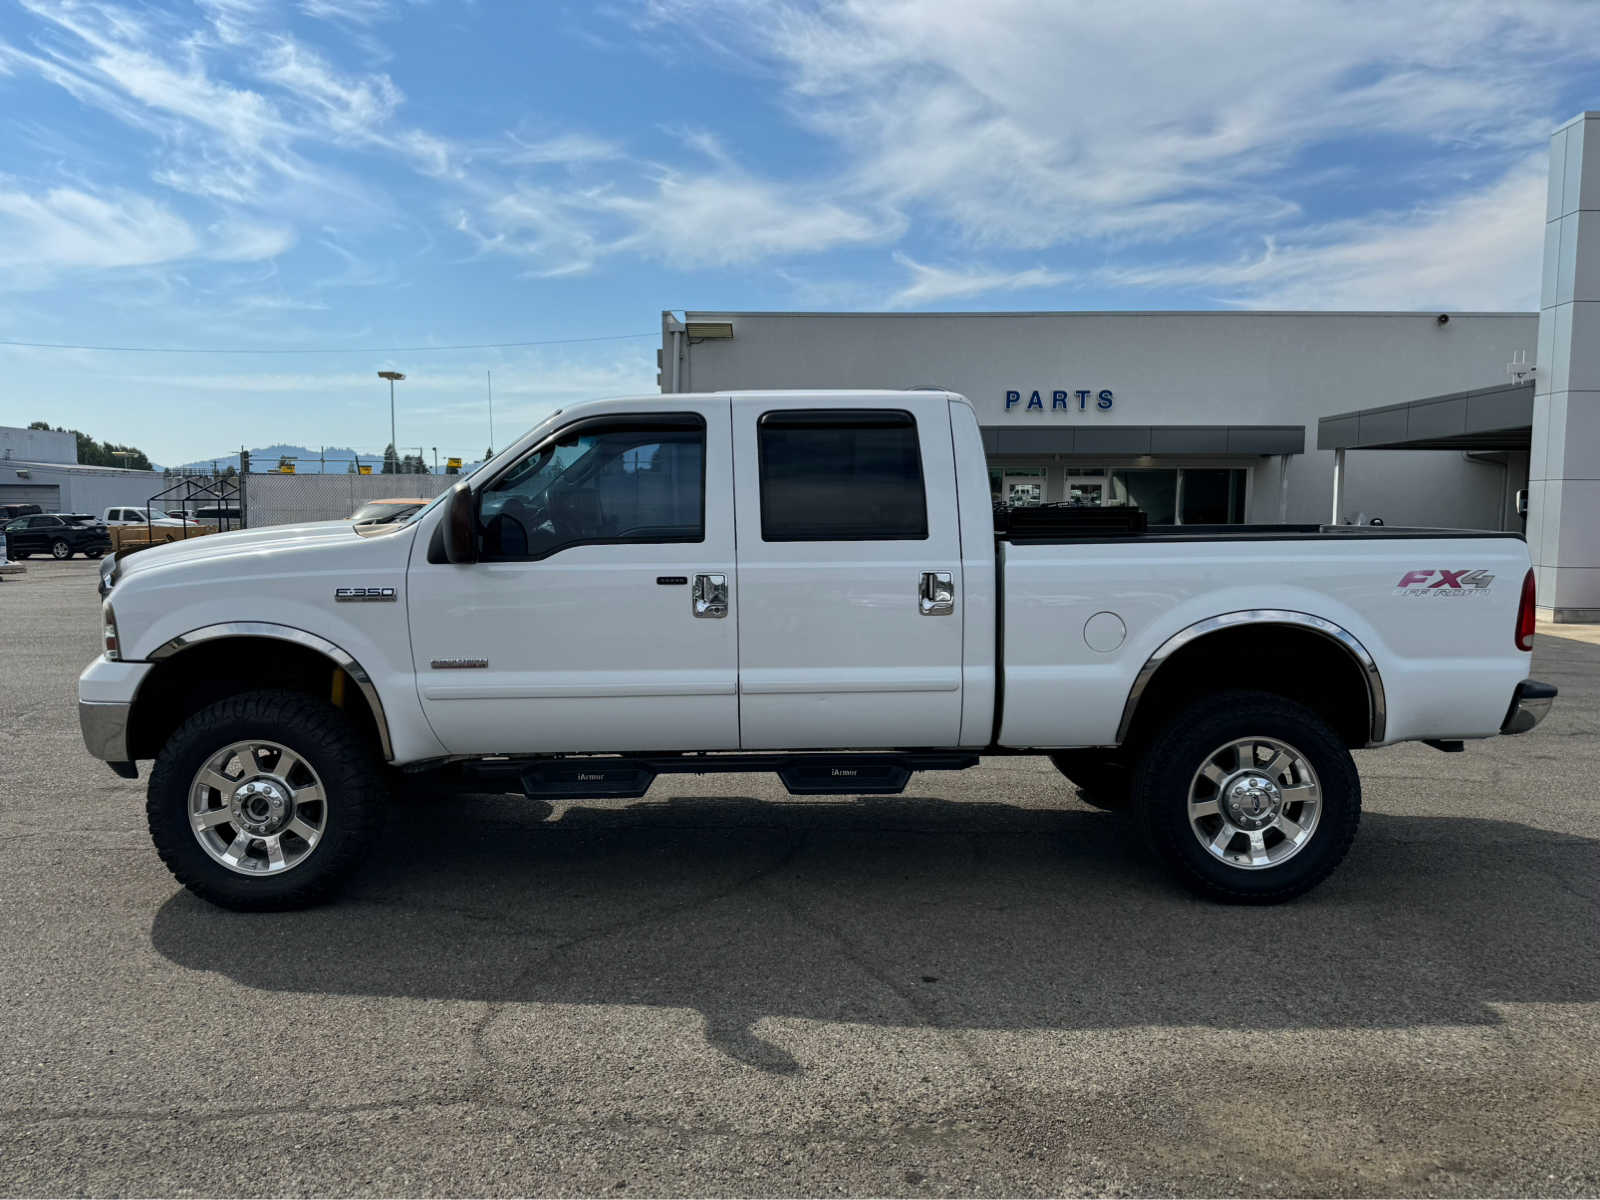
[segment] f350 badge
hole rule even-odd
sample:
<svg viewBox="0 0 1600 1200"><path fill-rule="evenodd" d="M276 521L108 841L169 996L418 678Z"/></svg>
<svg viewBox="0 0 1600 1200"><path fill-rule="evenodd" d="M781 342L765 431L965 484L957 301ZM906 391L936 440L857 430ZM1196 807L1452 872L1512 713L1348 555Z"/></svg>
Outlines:
<svg viewBox="0 0 1600 1200"><path fill-rule="evenodd" d="M1395 595L1438 596L1472 596L1485 594L1495 578L1494 574L1481 570L1414 569L1402 575L1395 586Z"/></svg>

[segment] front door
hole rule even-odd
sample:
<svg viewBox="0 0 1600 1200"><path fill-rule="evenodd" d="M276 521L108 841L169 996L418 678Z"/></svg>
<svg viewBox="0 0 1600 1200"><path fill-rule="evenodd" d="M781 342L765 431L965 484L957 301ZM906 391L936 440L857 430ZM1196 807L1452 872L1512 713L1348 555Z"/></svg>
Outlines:
<svg viewBox="0 0 1600 1200"><path fill-rule="evenodd" d="M431 562L422 536L413 550L407 586L415 670L424 711L438 738L452 754L729 749L738 747L736 605L728 399L667 399L671 411L624 412L588 417L551 435L478 491L481 562L459 565Z"/></svg>
<svg viewBox="0 0 1600 1200"><path fill-rule="evenodd" d="M962 576L948 402L942 392L907 397L846 396L811 405L784 396L744 396L733 399L738 564L741 745L746 749L949 747L959 743L962 681Z"/></svg>

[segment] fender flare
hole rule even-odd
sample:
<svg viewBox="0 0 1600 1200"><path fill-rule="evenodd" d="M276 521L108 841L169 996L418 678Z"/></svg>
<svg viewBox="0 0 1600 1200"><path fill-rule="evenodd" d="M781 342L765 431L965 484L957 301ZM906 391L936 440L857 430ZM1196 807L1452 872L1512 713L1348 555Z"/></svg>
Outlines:
<svg viewBox="0 0 1600 1200"><path fill-rule="evenodd" d="M1220 630L1246 625L1272 625L1293 627L1311 631L1339 645L1361 672L1369 702L1369 745L1382 743L1387 725L1386 695L1380 671L1374 658L1360 640L1342 626L1315 615L1292 610L1256 609L1219 614L1194 623L1171 636L1147 659L1136 676L1127 697L1115 738L1119 746L1126 740L1143 693L1160 668L1179 650L1197 640Z"/></svg>
<svg viewBox="0 0 1600 1200"><path fill-rule="evenodd" d="M201 627L168 640L148 655L148 661L157 662L170 658L193 645L225 638L246 637L290 642L320 653L345 671L356 684L373 714L382 753L385 761L393 762L394 752L385 710L371 676L352 655L336 644L318 635L291 626L262 622L228 622Z"/></svg>

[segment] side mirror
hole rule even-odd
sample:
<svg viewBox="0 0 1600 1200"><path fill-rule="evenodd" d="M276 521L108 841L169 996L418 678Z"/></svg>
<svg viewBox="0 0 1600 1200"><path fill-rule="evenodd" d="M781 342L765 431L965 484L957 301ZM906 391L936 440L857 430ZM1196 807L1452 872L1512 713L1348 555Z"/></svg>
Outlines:
<svg viewBox="0 0 1600 1200"><path fill-rule="evenodd" d="M443 527L444 550L447 561L453 564L469 564L477 562L479 558L477 531L477 504L472 490L466 482L456 484L447 504Z"/></svg>

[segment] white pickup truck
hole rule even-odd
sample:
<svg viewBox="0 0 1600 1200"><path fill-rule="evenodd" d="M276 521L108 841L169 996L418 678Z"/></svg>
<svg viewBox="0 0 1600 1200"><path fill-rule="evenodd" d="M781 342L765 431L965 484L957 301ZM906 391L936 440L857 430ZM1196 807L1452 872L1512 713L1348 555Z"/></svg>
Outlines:
<svg viewBox="0 0 1600 1200"><path fill-rule="evenodd" d="M561 799L642 796L660 773L775 772L792 793L898 793L914 771L972 767L980 755L1047 754L1092 804L1132 809L1135 824L1185 883L1219 899L1261 903L1291 898L1321 881L1345 855L1359 824L1360 785L1350 750L1418 739L1454 751L1464 739L1528 731L1547 713L1556 689L1528 679L1535 607L1528 552L1517 534L1283 525L1143 528L1137 511L1047 507L995 513L977 419L966 399L944 391L674 395L592 402L555 414L406 522L363 528L338 523L257 529L153 548L103 565L104 651L79 678L81 724L89 751L132 779L139 759L154 759L146 805L154 843L175 877L204 898L235 908L286 908L324 899L370 850L390 784L405 771L442 786Z"/></svg>

